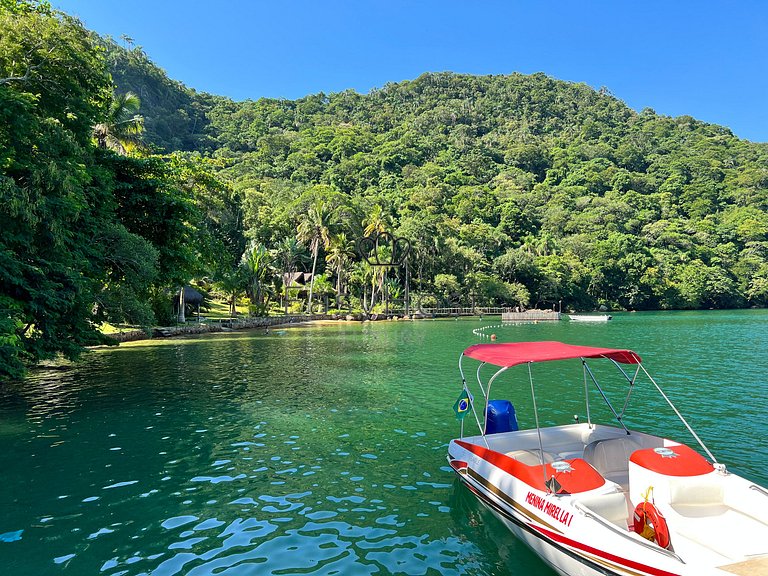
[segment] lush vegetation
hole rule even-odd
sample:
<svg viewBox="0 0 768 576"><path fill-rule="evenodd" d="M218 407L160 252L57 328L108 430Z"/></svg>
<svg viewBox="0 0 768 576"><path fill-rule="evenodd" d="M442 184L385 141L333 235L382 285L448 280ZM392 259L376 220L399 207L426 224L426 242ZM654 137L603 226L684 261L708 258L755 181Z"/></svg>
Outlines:
<svg viewBox="0 0 768 576"><path fill-rule="evenodd" d="M168 294L190 278L208 271L223 242L213 221L228 193L205 169L202 163L175 156L126 156L108 149L105 144L123 132L115 120L113 88L104 53L75 19L52 11L46 3L3 0L0 4L0 236L0 377L22 375L25 365L60 354L75 358L84 346L106 342L98 327L103 322L148 324L169 318L171 305ZM105 136L100 147L97 133Z"/></svg>
<svg viewBox="0 0 768 576"><path fill-rule="evenodd" d="M768 304L768 146L740 140L727 129L686 117L672 118L631 110L605 90L558 81L541 74L482 77L432 73L362 95L351 91L287 100L235 101L195 92L171 80L126 38L126 47L90 34L76 21L36 1L0 0L0 374L20 375L23 365L60 352L74 356L82 346L104 340L97 328L102 321L148 324L170 321L172 295L188 281L227 297L232 310L246 297L252 313L266 313L273 307L297 311L335 297L337 307L374 311L404 300L407 268L371 268L359 254L355 243L363 236L386 231L411 241L407 272L414 304L539 306L589 309L601 307L633 309L763 306ZM308 287L286 286L283 279L299 271L314 272Z"/></svg>

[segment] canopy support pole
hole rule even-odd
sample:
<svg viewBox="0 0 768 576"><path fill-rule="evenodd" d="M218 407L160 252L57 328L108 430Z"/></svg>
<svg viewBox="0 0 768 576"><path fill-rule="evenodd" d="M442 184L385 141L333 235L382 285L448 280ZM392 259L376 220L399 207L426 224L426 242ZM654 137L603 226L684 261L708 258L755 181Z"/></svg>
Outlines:
<svg viewBox="0 0 768 576"><path fill-rule="evenodd" d="M636 381L638 374L639 376L640 366L639 364L632 378L629 377L624 370L616 361L611 359L614 364L624 376L627 380L629 384L629 387L625 401L621 411L620 415L622 419L628 407L631 395L633 391Z"/></svg>
<svg viewBox="0 0 768 576"><path fill-rule="evenodd" d="M642 365L638 365L653 384L675 413L688 430L711 459L713 464L718 464L716 459L700 438L677 409L661 388L652 377L645 369ZM724 465L719 465L723 471L724 469Z"/></svg>
<svg viewBox="0 0 768 576"><path fill-rule="evenodd" d="M480 363L477 369L476 376L478 383L479 386L484 396L487 400L488 397L482 384L482 382L480 376L480 372L481 368L485 365L485 362L481 362L483 363Z"/></svg>
<svg viewBox="0 0 768 576"><path fill-rule="evenodd" d="M483 436L485 436L487 429L487 416L490 394L492 384L497 377L508 369L508 367L503 367L494 374L491 378L488 383L487 393L485 396L485 409L484 413L485 417L484 422L484 426L481 428Z"/></svg>
<svg viewBox="0 0 768 576"><path fill-rule="evenodd" d="M586 363L582 359L583 369L583 375L585 398L586 408L586 412L588 425L591 429L592 426L590 409L588 388L586 368Z"/></svg>
<svg viewBox="0 0 768 576"><path fill-rule="evenodd" d="M617 413L608 399L600 386L591 370L587 364L585 359L582 357L582 363L587 373L589 374L590 378L595 385L603 399L617 420L625 431L628 436L630 433L628 429L627 429L618 413Z"/></svg>
<svg viewBox="0 0 768 576"><path fill-rule="evenodd" d="M481 423L477 414L474 401L470 401L470 407L486 447L490 449L490 447L486 437L484 428ZM459 368L462 381L462 387L472 399L471 393L466 382L465 376L463 371L462 362L464 355L462 354L459 358ZM462 417L461 422L461 438L464 438L464 421ZM479 367L478 369L478 382L479 380ZM486 411L487 409L487 397L486 399ZM482 384L479 385L482 391ZM483 392L484 396L485 392ZM490 382L489 387L490 389Z"/></svg>
<svg viewBox="0 0 768 576"><path fill-rule="evenodd" d="M546 465L544 461L544 457L543 444L539 422L534 383L532 377L531 362L527 363L531 389L535 420L540 449L540 458L544 483L544 485L548 493L552 492L547 484L546 469Z"/></svg>

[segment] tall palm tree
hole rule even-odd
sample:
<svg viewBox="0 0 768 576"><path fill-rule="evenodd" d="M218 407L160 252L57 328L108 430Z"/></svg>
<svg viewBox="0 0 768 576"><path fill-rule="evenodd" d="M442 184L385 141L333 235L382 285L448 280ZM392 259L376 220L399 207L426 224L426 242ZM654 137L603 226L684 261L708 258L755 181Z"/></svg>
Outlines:
<svg viewBox="0 0 768 576"><path fill-rule="evenodd" d="M299 263L303 260L306 260L306 254L302 246L295 238L289 237L279 242L274 251L275 260L279 263L285 298L284 305L286 314L288 313L289 297L289 288L291 279L296 271Z"/></svg>
<svg viewBox="0 0 768 576"><path fill-rule="evenodd" d="M329 265L336 275L336 294L337 308L340 308L340 304L342 291L346 269L348 264L354 256L355 243L348 239L345 233L341 233L331 238L330 249L326 257L326 261Z"/></svg>
<svg viewBox="0 0 768 576"><path fill-rule="evenodd" d="M312 313L312 304L314 283L318 253L321 245L325 248L328 248L330 241L330 228L332 224L333 216L333 212L327 204L322 200L318 200L310 206L307 212L301 215L299 221L297 229L297 239L308 244L313 257L312 273L308 305L308 312Z"/></svg>
<svg viewBox="0 0 768 576"><path fill-rule="evenodd" d="M138 143L138 137L144 130L144 118L138 114L140 106L140 98L131 92L123 94L114 94L109 110L104 122L97 124L93 127L93 135L100 148L113 150L121 155L127 155L130 149L134 148Z"/></svg>

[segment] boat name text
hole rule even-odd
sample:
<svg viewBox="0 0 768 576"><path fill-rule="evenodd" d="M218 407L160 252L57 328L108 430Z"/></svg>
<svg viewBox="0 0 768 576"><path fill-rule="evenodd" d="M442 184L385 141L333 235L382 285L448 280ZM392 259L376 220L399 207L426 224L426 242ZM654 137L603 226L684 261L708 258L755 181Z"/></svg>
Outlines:
<svg viewBox="0 0 768 576"><path fill-rule="evenodd" d="M557 505L540 496L529 491L525 500L528 504L534 507L563 524L569 527L573 518L571 513L561 508Z"/></svg>

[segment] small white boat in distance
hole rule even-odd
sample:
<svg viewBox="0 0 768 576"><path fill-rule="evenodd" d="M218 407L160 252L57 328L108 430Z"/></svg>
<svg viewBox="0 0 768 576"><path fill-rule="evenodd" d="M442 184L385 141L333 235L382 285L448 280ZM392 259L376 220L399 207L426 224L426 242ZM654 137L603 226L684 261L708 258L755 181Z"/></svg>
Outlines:
<svg viewBox="0 0 768 576"><path fill-rule="evenodd" d="M570 314L568 316L571 321L580 322L607 322L612 319L612 316L603 314L602 315Z"/></svg>
<svg viewBox="0 0 768 576"><path fill-rule="evenodd" d="M461 421L461 435L448 444L448 461L462 483L516 535L560 575L599 576L763 576L768 575L768 490L731 472L713 456L641 363L641 358L631 350L586 347L553 342L524 342L472 345L458 359L463 391L453 407ZM534 363L571 359L577 376L573 391L586 397L586 422L540 427L537 396L546 395L547 383L533 378ZM626 428L624 422L634 390L642 383L661 394L707 456L674 440ZM519 430L513 405L507 400L489 400L498 378L510 368L523 365L509 372L521 376L532 397L531 429ZM628 391L618 411L612 406L590 367L593 358L612 363ZM604 401L616 421L613 425L593 423L588 392ZM468 357L476 361L477 386L467 386L463 364ZM487 364L500 367L484 384L481 379L481 368ZM478 434L465 435L465 421L477 423Z"/></svg>

